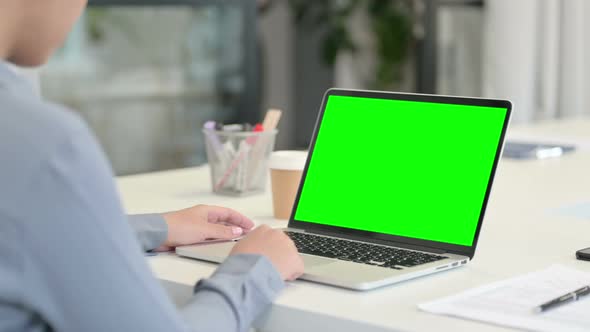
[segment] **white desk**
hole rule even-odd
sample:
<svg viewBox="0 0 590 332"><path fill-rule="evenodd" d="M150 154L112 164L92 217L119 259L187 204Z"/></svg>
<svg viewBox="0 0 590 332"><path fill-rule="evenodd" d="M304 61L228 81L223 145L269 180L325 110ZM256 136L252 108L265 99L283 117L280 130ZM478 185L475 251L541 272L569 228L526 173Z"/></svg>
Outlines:
<svg viewBox="0 0 590 332"><path fill-rule="evenodd" d="M578 141L581 147L578 151L558 159L527 161L504 161L500 163L474 261L462 268L417 279L370 292L362 293L300 281L292 283L281 295L268 313L254 325L262 331L304 331L323 330L344 331L374 331L397 330L426 331L437 329L448 331L501 331L506 329L486 324L424 313L415 308L417 304L501 279L548 266L553 263L561 263L590 271L590 263L575 261L574 250L590 246L590 221L552 214L551 209L590 200L590 120L579 120L510 129L509 137L532 137L543 135ZM148 174L121 178L119 184L125 206L130 213L162 211L182 208L197 203L217 204L231 207L246 213L258 223L267 223L273 226L285 226L286 222L271 218L271 199L269 194L243 198L230 198L211 194L207 167L196 168ZM177 303L182 303L190 296L194 283L214 271L215 265L177 257L171 254L149 258L152 268Z"/></svg>

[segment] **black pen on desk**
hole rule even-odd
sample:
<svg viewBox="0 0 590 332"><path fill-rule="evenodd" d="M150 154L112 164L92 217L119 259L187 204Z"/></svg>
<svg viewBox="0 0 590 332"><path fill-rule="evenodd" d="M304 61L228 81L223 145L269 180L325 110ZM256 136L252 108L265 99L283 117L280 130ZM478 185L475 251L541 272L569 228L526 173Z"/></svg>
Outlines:
<svg viewBox="0 0 590 332"><path fill-rule="evenodd" d="M569 302L576 301L581 297L590 294L590 286L584 286L574 291L561 296L544 303L534 308L534 311L538 313L543 312Z"/></svg>

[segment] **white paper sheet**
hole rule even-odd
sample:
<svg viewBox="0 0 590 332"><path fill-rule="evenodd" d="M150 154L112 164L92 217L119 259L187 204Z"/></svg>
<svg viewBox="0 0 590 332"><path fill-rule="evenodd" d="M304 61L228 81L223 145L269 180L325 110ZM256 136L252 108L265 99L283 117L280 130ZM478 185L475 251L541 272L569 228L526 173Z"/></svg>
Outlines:
<svg viewBox="0 0 590 332"><path fill-rule="evenodd" d="M507 326L539 331L590 331L590 296L585 297L578 301L569 303L542 313L536 313L532 310L540 304L586 285L590 284L590 273L582 272L578 270L559 265L555 265L546 269L507 280L501 281L431 302L419 305L420 309L431 313L449 315Z"/></svg>

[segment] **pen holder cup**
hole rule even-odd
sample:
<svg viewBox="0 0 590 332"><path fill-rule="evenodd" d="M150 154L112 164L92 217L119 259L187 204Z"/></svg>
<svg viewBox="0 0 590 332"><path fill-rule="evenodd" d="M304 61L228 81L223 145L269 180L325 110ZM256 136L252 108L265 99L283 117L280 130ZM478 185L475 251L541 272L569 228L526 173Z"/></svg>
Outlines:
<svg viewBox="0 0 590 332"><path fill-rule="evenodd" d="M208 161L210 168L212 189L214 193L223 195L240 196L264 192L267 181L269 157L274 148L275 138L278 131L274 130L258 132L239 132L204 129L203 132L205 140Z"/></svg>

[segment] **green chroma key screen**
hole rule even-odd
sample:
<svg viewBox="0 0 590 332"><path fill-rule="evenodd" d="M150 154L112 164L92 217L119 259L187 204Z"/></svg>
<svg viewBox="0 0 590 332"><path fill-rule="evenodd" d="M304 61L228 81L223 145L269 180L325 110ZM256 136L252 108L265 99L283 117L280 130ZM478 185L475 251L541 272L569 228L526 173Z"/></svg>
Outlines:
<svg viewBox="0 0 590 332"><path fill-rule="evenodd" d="M409 101L331 95L328 99L310 163L295 214L295 220L467 246L472 245L508 109L503 108Z"/></svg>

